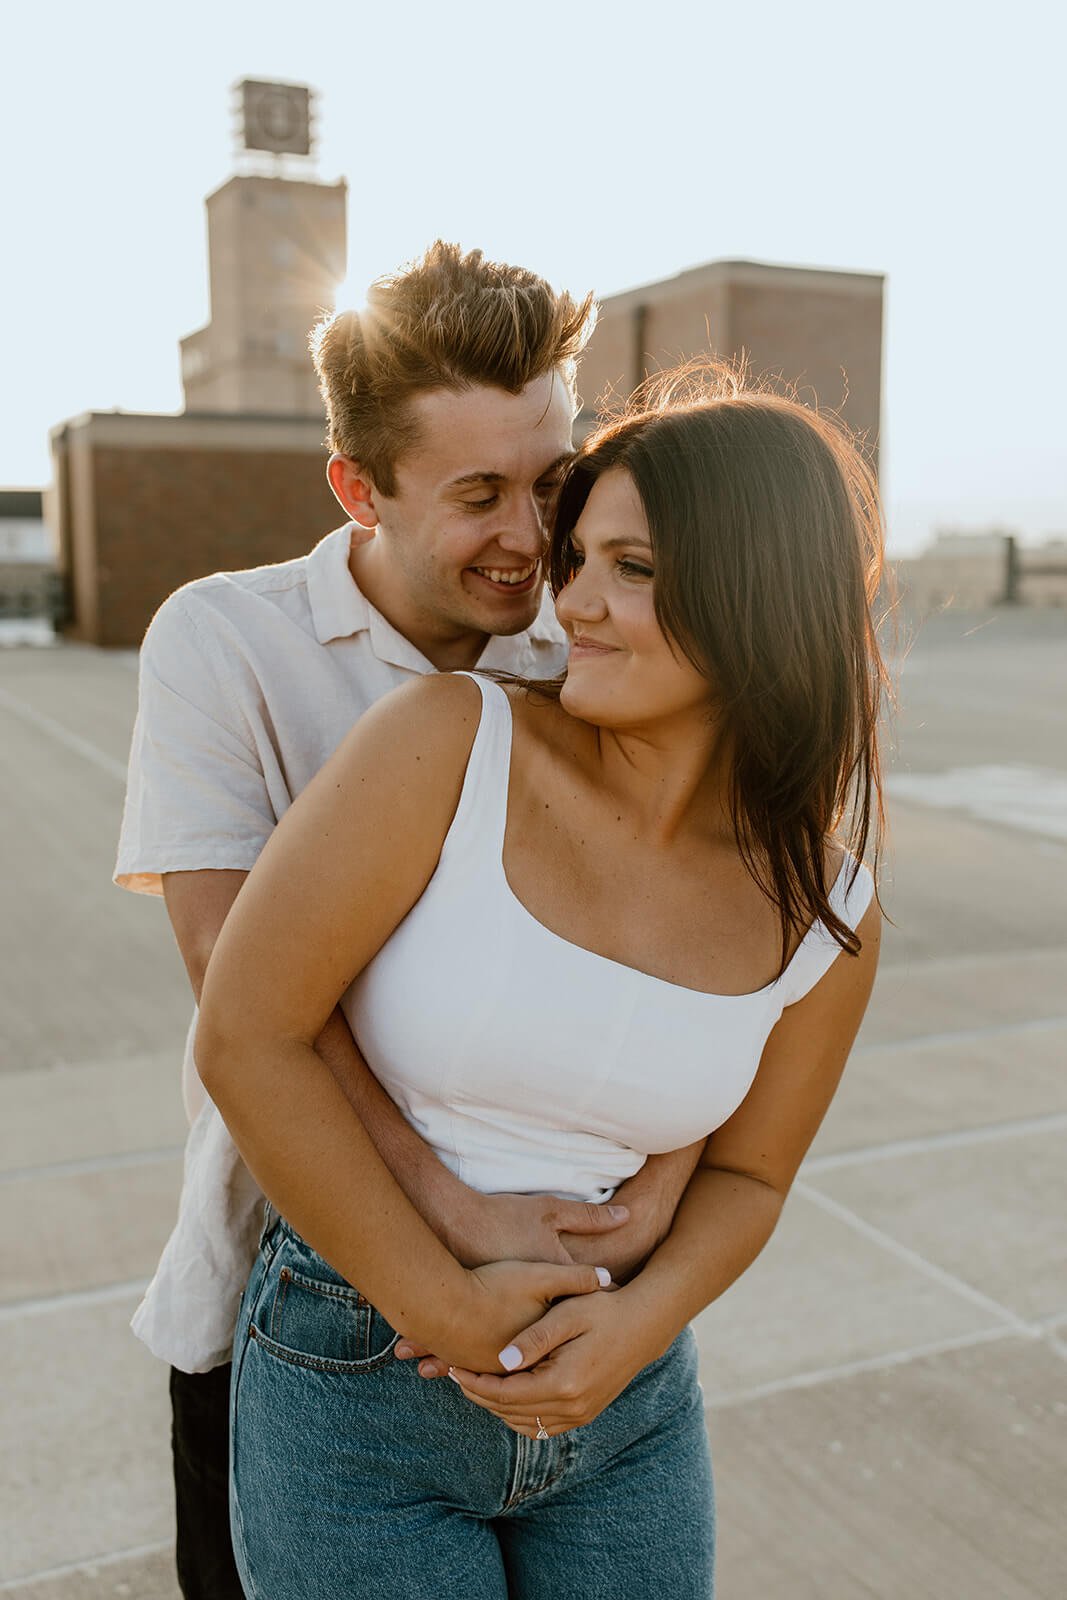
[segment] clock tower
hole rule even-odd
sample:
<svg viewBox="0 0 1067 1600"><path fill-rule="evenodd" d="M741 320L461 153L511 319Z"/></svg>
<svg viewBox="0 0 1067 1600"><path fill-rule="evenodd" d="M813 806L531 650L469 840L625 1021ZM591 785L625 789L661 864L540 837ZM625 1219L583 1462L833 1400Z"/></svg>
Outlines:
<svg viewBox="0 0 1067 1600"><path fill-rule="evenodd" d="M211 315L208 325L180 341L186 412L321 416L322 408L307 347L308 331L324 312L332 309L336 288L345 272L347 187L343 179L326 185L313 176L313 95L306 86L246 79L235 88L239 171L206 199Z"/></svg>

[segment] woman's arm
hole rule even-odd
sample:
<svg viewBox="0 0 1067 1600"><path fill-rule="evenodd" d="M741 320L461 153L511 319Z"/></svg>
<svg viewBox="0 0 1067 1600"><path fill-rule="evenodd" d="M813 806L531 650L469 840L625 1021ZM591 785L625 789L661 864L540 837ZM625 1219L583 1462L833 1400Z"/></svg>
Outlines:
<svg viewBox="0 0 1067 1600"><path fill-rule="evenodd" d="M406 686L368 711L275 830L229 911L211 955L202 993L195 1055L201 1076L263 1192L315 1249L367 1295L400 1332L450 1356L493 1366L495 1329L506 1339L555 1297L598 1287L594 1267L503 1263L469 1272L460 1266L411 1205L383 1163L354 1109L313 1046L339 999L419 898L435 869L459 796L481 709L478 687L465 678L437 677Z"/></svg>
<svg viewBox="0 0 1067 1600"><path fill-rule="evenodd" d="M535 1432L539 1415L550 1432L561 1432L593 1420L643 1367L663 1353L688 1321L727 1289L755 1259L773 1232L795 1174L832 1100L868 1002L877 964L882 913L873 902L858 926L863 948L856 958L841 954L811 992L786 1010L767 1041L754 1083L739 1110L709 1137L703 1157L679 1205L671 1231L644 1268L628 1285L609 1295L557 1305L513 1341L515 1356L502 1364L537 1368L505 1378L459 1369L456 1374L466 1394L522 1432Z"/></svg>

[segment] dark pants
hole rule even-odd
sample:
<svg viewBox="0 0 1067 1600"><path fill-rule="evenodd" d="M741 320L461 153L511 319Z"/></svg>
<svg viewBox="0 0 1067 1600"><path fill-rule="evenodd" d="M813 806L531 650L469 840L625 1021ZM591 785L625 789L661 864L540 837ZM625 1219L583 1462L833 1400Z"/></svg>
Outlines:
<svg viewBox="0 0 1067 1600"><path fill-rule="evenodd" d="M244 1600L232 1550L229 1514L229 1393L231 1368L228 1363L204 1374L191 1375L171 1369L172 1437L177 1526L176 1559L179 1584L185 1600Z"/></svg>

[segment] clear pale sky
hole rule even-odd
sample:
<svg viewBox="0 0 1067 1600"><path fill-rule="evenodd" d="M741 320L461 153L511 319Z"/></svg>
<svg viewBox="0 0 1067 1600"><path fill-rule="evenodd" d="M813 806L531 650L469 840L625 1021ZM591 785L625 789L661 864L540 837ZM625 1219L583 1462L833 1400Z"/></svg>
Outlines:
<svg viewBox="0 0 1067 1600"><path fill-rule="evenodd" d="M1051 4L810 4L536 3L281 4L194 0L166 9L111 0L87 4L9 10L0 133L4 227L0 258L0 487L48 481L47 429L84 409L180 410L178 338L208 320L204 196L232 172L230 85L246 75L306 82L319 91L319 177L349 179L350 272L362 282L410 257L438 234L537 269L559 285L608 293L722 257L882 271L888 275L883 458L892 543L900 550L920 544L933 523L1012 526L1032 538L1067 530L1067 319L1064 315L1064 8Z"/></svg>

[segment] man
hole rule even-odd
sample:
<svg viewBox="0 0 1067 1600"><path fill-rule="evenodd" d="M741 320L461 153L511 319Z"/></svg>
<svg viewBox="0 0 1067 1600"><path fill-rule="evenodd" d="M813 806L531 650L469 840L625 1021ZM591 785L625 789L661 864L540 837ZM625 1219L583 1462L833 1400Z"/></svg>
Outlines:
<svg viewBox="0 0 1067 1600"><path fill-rule="evenodd" d="M491 264L439 242L412 269L374 285L364 312L338 314L318 331L313 348L329 420L329 482L350 521L293 562L198 580L173 594L151 623L142 649L139 706L115 881L126 888L163 895L195 997L228 910L274 826L365 709L413 673L484 667L550 678L565 665L564 639L542 594L543 517L571 448L576 363L592 323L591 299L578 304L527 271ZM235 1319L262 1220L262 1198L198 1081L192 1057L195 1016L186 1045L183 1085L191 1126L178 1222L132 1325L153 1352L170 1363L180 1583L187 1600L240 1599L229 1541L227 1490L228 1361ZM507 1258L598 1261L625 1277L665 1233L698 1151L657 1158L619 1192L617 1206L592 1207L540 1197L475 1195L441 1165L375 1082L338 1010L315 1045L355 1107L388 1169L443 1241L466 1265Z"/></svg>

